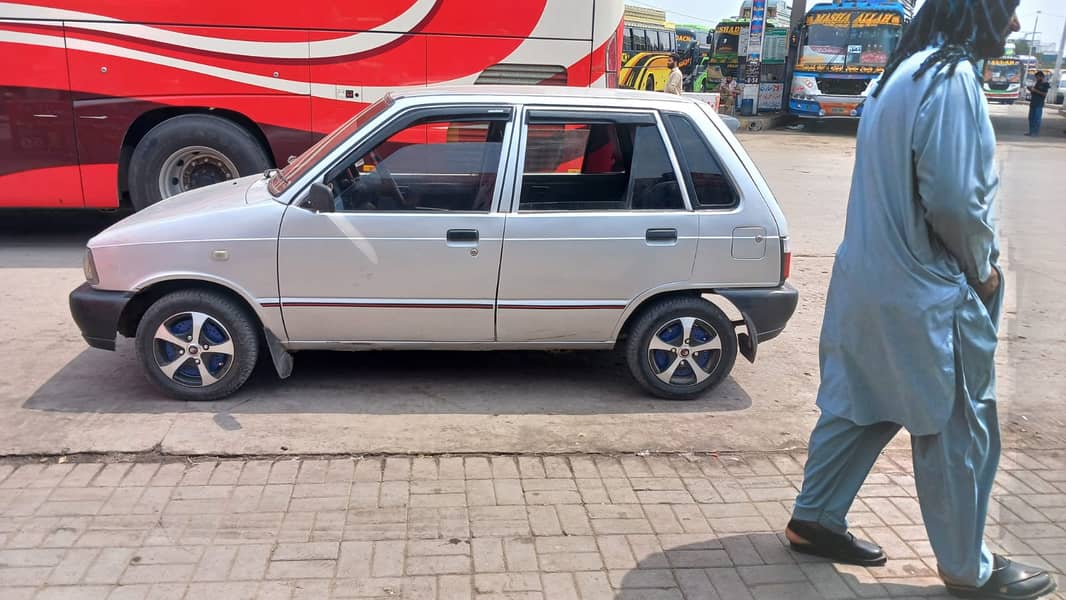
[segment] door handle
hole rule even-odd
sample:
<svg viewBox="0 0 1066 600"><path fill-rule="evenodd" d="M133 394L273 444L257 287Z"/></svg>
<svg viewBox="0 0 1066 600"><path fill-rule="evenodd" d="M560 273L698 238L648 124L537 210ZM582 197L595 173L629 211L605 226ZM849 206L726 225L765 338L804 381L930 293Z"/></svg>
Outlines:
<svg viewBox="0 0 1066 600"><path fill-rule="evenodd" d="M670 228L662 228L658 229L648 229L646 232L646 242L650 244L657 244L666 245L675 244L678 240L678 233L676 229Z"/></svg>
<svg viewBox="0 0 1066 600"><path fill-rule="evenodd" d="M476 246L479 241L479 232L475 229L452 229L447 231L446 237L448 245L453 246L460 246L465 247Z"/></svg>

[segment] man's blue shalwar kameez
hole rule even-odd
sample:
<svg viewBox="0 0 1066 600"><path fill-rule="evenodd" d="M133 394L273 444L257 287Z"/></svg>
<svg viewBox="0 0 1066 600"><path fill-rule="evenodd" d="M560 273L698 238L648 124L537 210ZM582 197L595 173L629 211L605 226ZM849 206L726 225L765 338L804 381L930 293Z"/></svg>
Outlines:
<svg viewBox="0 0 1066 600"><path fill-rule="evenodd" d="M915 81L913 77L932 49L907 58L877 97L868 97L858 132L858 148L844 239L838 251L828 294L820 347L821 383L817 402L823 413L812 435L803 488L793 516L844 533L848 509L885 444L904 426L912 436L915 477L923 516L942 574L956 583L981 586L991 577L992 557L983 542L983 531L1000 449L994 386L994 357L1002 292L987 307L967 281L987 281L999 255L993 219L998 180L995 162L995 138L978 76L971 62L962 62L953 76L936 67Z"/></svg>

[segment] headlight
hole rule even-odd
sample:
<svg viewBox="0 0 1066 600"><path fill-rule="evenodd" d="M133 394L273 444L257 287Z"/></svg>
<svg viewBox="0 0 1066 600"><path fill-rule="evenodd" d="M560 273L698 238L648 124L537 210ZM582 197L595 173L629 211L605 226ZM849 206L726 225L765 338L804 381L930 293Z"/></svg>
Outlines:
<svg viewBox="0 0 1066 600"><path fill-rule="evenodd" d="M86 281L91 285L95 285L99 283L99 279L91 249L86 249L83 261L83 269Z"/></svg>

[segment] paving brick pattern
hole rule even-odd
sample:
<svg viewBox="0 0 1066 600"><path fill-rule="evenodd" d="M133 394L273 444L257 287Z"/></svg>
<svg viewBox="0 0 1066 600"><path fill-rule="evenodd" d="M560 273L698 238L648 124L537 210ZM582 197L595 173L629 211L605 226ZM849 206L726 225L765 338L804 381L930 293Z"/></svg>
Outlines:
<svg viewBox="0 0 1066 600"><path fill-rule="evenodd" d="M886 567L872 569L833 565L789 552L781 534L802 476L802 453L731 456L416 457L199 461L194 463L38 464L0 465L0 599L163 599L320 598L486 600L760 600L945 598L924 529L906 452L889 452L879 461L851 514L853 530L884 545L891 559ZM993 549L1062 573L1066 568L1066 453L1005 453L987 531Z"/></svg>

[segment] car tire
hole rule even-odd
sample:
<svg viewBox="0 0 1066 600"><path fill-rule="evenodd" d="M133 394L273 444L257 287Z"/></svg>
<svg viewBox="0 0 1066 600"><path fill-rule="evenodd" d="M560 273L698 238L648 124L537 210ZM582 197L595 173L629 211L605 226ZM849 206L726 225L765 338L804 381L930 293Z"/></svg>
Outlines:
<svg viewBox="0 0 1066 600"><path fill-rule="evenodd" d="M630 330L625 353L631 374L644 389L656 397L668 400L694 400L719 384L731 372L736 360L738 344L734 327L726 315L715 305L699 297L678 297L657 302L639 315Z"/></svg>
<svg viewBox="0 0 1066 600"><path fill-rule="evenodd" d="M207 185L265 171L272 166L269 158L258 140L243 127L227 119L204 114L186 114L169 119L153 127L135 147L130 160L128 182L131 201L135 210L140 210L172 195Z"/></svg>
<svg viewBox="0 0 1066 600"><path fill-rule="evenodd" d="M234 393L246 382L257 364L260 341L259 329L255 319L244 307L226 295L206 290L184 290L165 295L150 306L140 321L136 335L136 346L138 359L147 378L164 393L176 399L186 401L208 401L221 399ZM200 334L193 338L197 328Z"/></svg>

